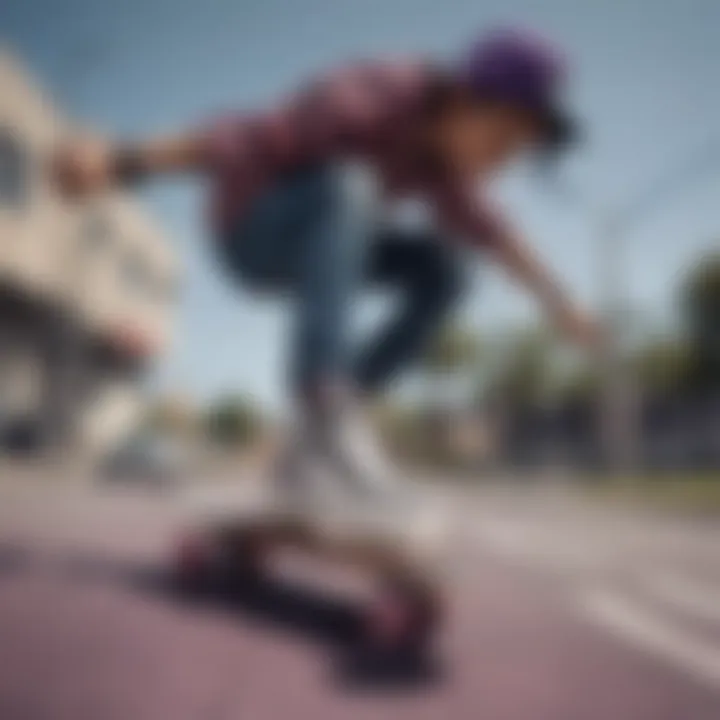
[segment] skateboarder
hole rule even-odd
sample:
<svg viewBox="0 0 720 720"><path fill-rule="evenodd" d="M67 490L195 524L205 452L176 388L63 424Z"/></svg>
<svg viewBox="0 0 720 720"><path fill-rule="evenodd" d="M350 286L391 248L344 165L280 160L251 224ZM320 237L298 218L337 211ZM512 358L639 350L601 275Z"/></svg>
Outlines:
<svg viewBox="0 0 720 720"><path fill-rule="evenodd" d="M356 493L368 498L382 497L391 476L362 411L368 400L420 355L429 338L460 299L464 285L461 247L472 245L505 270L535 296L561 331L582 345L597 341L596 325L565 295L530 248L483 196L484 187L509 163L528 153L550 158L562 152L576 135L574 125L563 108L565 64L557 50L531 34L505 29L480 37L460 61L450 66L421 60L358 63L315 79L279 105L264 112L238 113L173 136L123 144L79 138L60 148L53 169L64 193L77 197L158 176L192 172L208 177L211 187L211 244L229 273L251 288L287 293L295 318L290 367L290 385L297 412L294 435L280 471L288 489L299 489L323 467L334 480L323 492ZM348 318L356 296L367 282L399 287L405 295L398 315L356 353ZM386 223L385 209L401 198L421 199L427 210L428 220L421 230L401 231Z"/></svg>

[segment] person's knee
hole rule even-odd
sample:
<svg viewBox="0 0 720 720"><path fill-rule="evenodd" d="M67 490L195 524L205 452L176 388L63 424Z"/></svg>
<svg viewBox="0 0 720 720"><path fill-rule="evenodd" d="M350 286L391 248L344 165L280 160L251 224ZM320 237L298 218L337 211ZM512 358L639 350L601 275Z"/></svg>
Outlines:
<svg viewBox="0 0 720 720"><path fill-rule="evenodd" d="M465 275L462 267L456 255L438 242L434 244L428 244L428 250L424 254L418 266L413 282L413 290L417 300L423 305L440 312L452 307L461 297L465 288Z"/></svg>
<svg viewBox="0 0 720 720"><path fill-rule="evenodd" d="M376 174L372 169L363 164L347 162L331 166L328 174L326 187L331 205L342 218L353 225L364 227L368 233L377 216L380 200L380 188ZM358 233L365 240L364 233Z"/></svg>

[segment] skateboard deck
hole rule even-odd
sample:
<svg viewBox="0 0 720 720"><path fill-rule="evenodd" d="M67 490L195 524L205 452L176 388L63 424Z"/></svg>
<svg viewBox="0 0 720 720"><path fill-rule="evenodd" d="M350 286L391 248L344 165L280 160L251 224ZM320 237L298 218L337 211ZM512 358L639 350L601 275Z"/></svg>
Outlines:
<svg viewBox="0 0 720 720"><path fill-rule="evenodd" d="M407 532L390 534L376 532L360 532L356 529L345 527L340 519L337 524L313 522L291 517L264 516L242 517L208 521L205 526L206 531L218 538L229 551L241 553L248 551L265 554L284 549L296 550L319 558L347 565L385 577L401 577L428 585L436 575L432 554L426 545Z"/></svg>
<svg viewBox="0 0 720 720"><path fill-rule="evenodd" d="M290 508L268 491L266 485L258 485L248 489L244 496L207 498L205 503L195 502L186 521L186 526L213 535L246 540L271 548L288 548L373 570L400 571L404 569L429 570L442 562L442 557L448 546L449 534L448 514L438 507L437 512L419 512L411 508L398 508L394 511L379 506L377 511L358 512L347 506L326 506L309 512Z"/></svg>
<svg viewBox="0 0 720 720"><path fill-rule="evenodd" d="M185 581L217 576L242 583L253 582L267 575L269 556L279 550L287 549L352 567L373 578L378 589L375 601L371 602L367 612L368 635L372 635L386 623L385 617L395 618L397 645L415 648L424 645L437 624L442 595L440 537L437 533L428 533L427 528L413 525L409 517L401 517L389 522L372 523L344 512L315 513L310 517L283 511L256 497L253 502L248 502L216 512L201 513L189 525L179 548L177 567Z"/></svg>

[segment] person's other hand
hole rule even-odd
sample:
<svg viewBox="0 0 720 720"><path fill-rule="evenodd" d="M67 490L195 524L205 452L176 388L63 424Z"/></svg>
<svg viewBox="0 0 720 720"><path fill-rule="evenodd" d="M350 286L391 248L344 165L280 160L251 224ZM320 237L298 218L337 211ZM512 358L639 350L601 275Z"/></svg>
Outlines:
<svg viewBox="0 0 720 720"><path fill-rule="evenodd" d="M72 198L80 198L103 190L110 186L112 179L112 169L111 150L109 144L97 138L84 137L67 141L59 146L53 156L50 170L54 184L64 196Z"/></svg>
<svg viewBox="0 0 720 720"><path fill-rule="evenodd" d="M577 310L571 310L563 313L561 320L561 329L569 340L590 351L596 351L601 349L607 340L607 331L603 324L591 316Z"/></svg>

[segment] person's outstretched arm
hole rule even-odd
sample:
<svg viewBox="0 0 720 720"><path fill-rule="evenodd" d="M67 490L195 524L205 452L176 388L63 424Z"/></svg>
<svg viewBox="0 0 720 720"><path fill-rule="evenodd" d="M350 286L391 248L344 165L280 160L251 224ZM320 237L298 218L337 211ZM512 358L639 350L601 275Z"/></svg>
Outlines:
<svg viewBox="0 0 720 720"><path fill-rule="evenodd" d="M575 303L527 242L514 232L506 231L496 237L490 246L493 257L508 273L534 296L560 331L573 341L586 346L595 346L602 338L600 326Z"/></svg>
<svg viewBox="0 0 720 720"><path fill-rule="evenodd" d="M328 155L359 136L372 132L373 127L420 88L426 80L423 65L416 63L370 63L352 64L311 80L277 107L267 112L235 113L186 132L145 141L115 144L100 140L82 137L64 144L58 149L53 167L58 184L70 195L81 195L151 176L191 172L200 172L237 178L245 174L250 178L264 174L268 167L290 166L298 159Z"/></svg>
<svg viewBox="0 0 720 720"><path fill-rule="evenodd" d="M499 213L468 198L452 196L447 207L450 221L456 229L486 251L491 258L536 299L555 326L569 339L584 346L595 346L603 341L603 332L600 324L582 310L563 289L561 284L520 234L512 228Z"/></svg>
<svg viewBox="0 0 720 720"><path fill-rule="evenodd" d="M61 144L54 156L52 171L57 184L66 195L80 197L118 185L125 185L149 176L200 171L208 165L210 154L207 133L194 130L189 132L126 144L116 144L93 137L79 137Z"/></svg>

